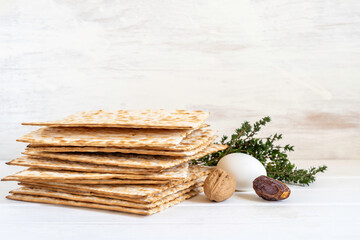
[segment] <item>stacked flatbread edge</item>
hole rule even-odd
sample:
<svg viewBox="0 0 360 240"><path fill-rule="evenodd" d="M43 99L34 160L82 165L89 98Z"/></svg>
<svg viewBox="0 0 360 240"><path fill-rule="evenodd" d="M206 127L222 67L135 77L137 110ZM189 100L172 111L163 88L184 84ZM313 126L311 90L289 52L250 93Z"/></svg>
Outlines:
<svg viewBox="0 0 360 240"><path fill-rule="evenodd" d="M23 125L43 126L41 128L23 136L18 141L29 143L22 156L6 164L28 167L29 168L1 179L5 181L19 181L20 188L10 191L9 199L32 202L47 203L93 208L145 215L154 214L194 196L201 192L203 183L207 175L213 170L209 167L189 165L190 161L227 148L227 146L213 143L216 137L215 132L209 128L205 121L209 113L201 111L173 110L130 110L108 111L99 110L78 113L57 121L23 123Z"/></svg>

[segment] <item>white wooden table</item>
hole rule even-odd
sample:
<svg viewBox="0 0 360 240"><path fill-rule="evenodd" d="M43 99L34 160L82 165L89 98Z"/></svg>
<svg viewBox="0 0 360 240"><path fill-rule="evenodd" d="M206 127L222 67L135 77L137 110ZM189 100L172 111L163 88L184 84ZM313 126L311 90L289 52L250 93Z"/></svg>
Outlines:
<svg viewBox="0 0 360 240"><path fill-rule="evenodd" d="M318 180L309 187L291 186L292 193L290 198L281 202L268 202L257 197L253 192L245 193L237 193L230 199L221 203L213 203L208 201L204 195L200 195L155 215L146 217L107 211L55 205L30 203L8 200L4 198L8 191L16 187L16 183L3 181L0 185L0 227L1 239L75 239L79 240L102 239L267 239L360 239L360 161L333 161L296 161L299 166L318 165L326 163L329 168L325 174L319 175ZM9 174L20 168L1 165L1 176Z"/></svg>

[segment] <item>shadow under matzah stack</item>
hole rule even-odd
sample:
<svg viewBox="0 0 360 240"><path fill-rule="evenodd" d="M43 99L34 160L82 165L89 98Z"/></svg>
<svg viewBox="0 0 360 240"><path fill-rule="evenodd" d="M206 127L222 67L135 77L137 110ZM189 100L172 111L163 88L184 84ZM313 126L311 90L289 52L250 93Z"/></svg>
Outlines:
<svg viewBox="0 0 360 240"><path fill-rule="evenodd" d="M146 215L156 213L194 196L201 192L204 179L213 170L209 167L189 165L190 161L224 149L225 145L214 144L215 137L215 131L209 129L205 121L209 114L203 111L167 110L121 110L112 112L99 110L78 113L57 121L23 123L23 125L33 125L42 127L21 137L18 141L29 143L22 156L9 162L9 165L25 166L29 168L1 179L5 181L19 181L20 188L11 191L7 198L15 200L76 206L109 210Z"/></svg>

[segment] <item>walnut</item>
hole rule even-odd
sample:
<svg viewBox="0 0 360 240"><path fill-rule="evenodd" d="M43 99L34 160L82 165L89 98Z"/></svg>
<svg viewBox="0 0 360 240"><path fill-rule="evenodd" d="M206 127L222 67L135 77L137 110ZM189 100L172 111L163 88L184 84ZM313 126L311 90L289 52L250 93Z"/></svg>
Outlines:
<svg viewBox="0 0 360 240"><path fill-rule="evenodd" d="M271 178L266 176L258 176L253 182L253 187L257 195L265 200L274 201L287 199L290 195L291 191L287 185L286 185L282 182Z"/></svg>
<svg viewBox="0 0 360 240"><path fill-rule="evenodd" d="M217 168L209 174L204 183L204 192L208 199L212 201L220 202L225 200L231 197L235 191L236 185L236 181L235 176L221 169Z"/></svg>

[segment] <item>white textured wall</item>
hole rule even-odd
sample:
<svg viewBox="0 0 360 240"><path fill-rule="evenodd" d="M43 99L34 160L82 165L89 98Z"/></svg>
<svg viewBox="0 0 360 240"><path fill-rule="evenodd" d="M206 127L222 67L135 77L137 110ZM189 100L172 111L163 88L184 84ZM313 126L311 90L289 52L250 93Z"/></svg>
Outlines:
<svg viewBox="0 0 360 240"><path fill-rule="evenodd" d="M124 1L34 1L0 0L0 160L9 160L19 155L26 144L14 142L16 138L35 128L20 126L21 121L56 119L79 110L94 109L153 108L204 109L212 112L210 123L222 133L229 133L245 120L253 121L270 114L274 121L263 133L283 132L285 136L285 141L294 144L296 150L291 159L360 159L360 0L307 0L197 1L193 0L173 1L138 0Z"/></svg>

